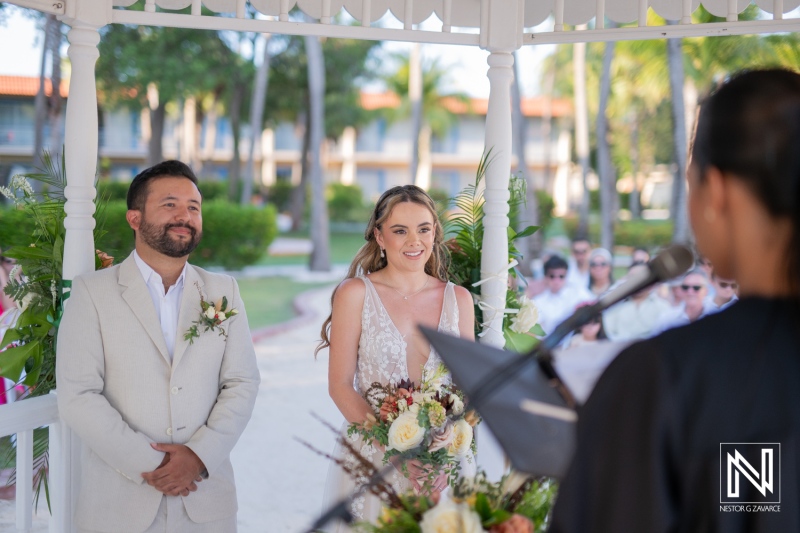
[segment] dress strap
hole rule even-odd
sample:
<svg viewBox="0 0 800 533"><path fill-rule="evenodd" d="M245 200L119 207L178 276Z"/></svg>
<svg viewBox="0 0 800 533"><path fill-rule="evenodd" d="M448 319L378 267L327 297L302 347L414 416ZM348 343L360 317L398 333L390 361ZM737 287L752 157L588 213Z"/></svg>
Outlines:
<svg viewBox="0 0 800 533"><path fill-rule="evenodd" d="M444 291L442 319L438 329L458 336L459 330L458 326L459 322L459 311L455 291L455 286L452 282L448 281Z"/></svg>

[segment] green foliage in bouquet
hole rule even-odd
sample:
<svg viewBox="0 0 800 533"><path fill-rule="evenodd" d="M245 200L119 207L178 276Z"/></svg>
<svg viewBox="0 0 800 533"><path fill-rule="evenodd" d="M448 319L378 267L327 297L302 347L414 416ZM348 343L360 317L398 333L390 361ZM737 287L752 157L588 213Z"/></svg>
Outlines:
<svg viewBox="0 0 800 533"><path fill-rule="evenodd" d="M543 531L547 527L557 485L549 478L527 479L517 474L507 476L497 483L490 482L480 471L474 479L464 479L454 487L452 496L436 501L428 495L402 494L395 499L395 505L386 507L376 523L363 522L356 524L355 529L362 533L427 533L433 531L469 530L493 533L497 531L510 532Z"/></svg>
<svg viewBox="0 0 800 533"><path fill-rule="evenodd" d="M464 287L476 296L480 296L480 286L474 286L481 278L481 263L484 232L484 188L481 184L485 177L487 167L491 163L491 149L481 158L476 174L475 182L468 186L452 199L451 203L457 209L448 217L444 217L444 232L448 238L446 245L450 253L449 278L455 283ZM506 348L521 352L529 350L537 340L531 335L540 335L544 333L538 325L530 324L530 328L523 331L516 331L511 328L512 318L504 315L503 329L506 340ZM511 176L509 183L509 219L517 219L526 203L526 181L518 176ZM508 226L508 242L509 260L522 260L522 255L515 245L515 240L532 235L538 230L539 226L528 226L519 232ZM524 303L519 290L515 288L509 288L506 297L506 307L510 309L521 309ZM516 287L519 280L524 286L524 278L516 267L510 270L509 275L512 279L511 287ZM475 304L475 332L476 336L480 333L483 316L482 310Z"/></svg>

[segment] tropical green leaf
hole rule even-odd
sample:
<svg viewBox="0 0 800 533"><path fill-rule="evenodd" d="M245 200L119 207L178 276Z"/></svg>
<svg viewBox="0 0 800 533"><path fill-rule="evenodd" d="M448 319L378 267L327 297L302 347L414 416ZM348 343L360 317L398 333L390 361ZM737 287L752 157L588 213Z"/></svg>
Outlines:
<svg viewBox="0 0 800 533"><path fill-rule="evenodd" d="M3 254L8 257L14 258L19 260L26 259L36 259L45 260L52 259L52 251L48 250L43 247L27 247L15 246L3 251Z"/></svg>
<svg viewBox="0 0 800 533"><path fill-rule="evenodd" d="M512 240L529 236L533 234L540 229L540 226L527 226L525 229L517 233L513 236Z"/></svg>
<svg viewBox="0 0 800 533"><path fill-rule="evenodd" d="M527 353L538 343L538 339L528 334L521 334L514 332L507 328L504 331L504 336L506 340L505 349L520 353Z"/></svg>
<svg viewBox="0 0 800 533"><path fill-rule="evenodd" d="M37 349L41 348L40 343L36 341L20 346L8 348L4 351L0 353L0 375L15 382L18 382L25 367L28 360L32 358L36 355Z"/></svg>

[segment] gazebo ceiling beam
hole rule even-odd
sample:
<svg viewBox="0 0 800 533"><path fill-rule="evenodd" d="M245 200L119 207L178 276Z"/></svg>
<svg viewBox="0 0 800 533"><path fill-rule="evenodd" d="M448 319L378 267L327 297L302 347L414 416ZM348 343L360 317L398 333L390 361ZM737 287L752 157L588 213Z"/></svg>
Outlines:
<svg viewBox="0 0 800 533"><path fill-rule="evenodd" d="M703 37L719 37L724 36L780 33L800 31L800 19L771 19L765 20L691 24L611 28L576 31L568 31L533 33L525 33L523 37L523 45L562 44L572 44L582 42L610 42L640 40Z"/></svg>
<svg viewBox="0 0 800 533"><path fill-rule="evenodd" d="M479 33L461 33L354 26L300 22L249 19L209 16L199 16L158 12L154 13L114 9L112 13L112 23L212 30L255 32L277 34L384 41L418 42L423 43L479 46L480 37Z"/></svg>
<svg viewBox="0 0 800 533"><path fill-rule="evenodd" d="M146 12L114 9L111 16L113 23L211 30L237 31L353 39L475 46L486 46L478 33L405 29L271 20L243 19L230 17L204 16L158 12ZM603 42L698 37L711 37L800 31L800 18L777 19L709 23L607 28L584 30L565 30L522 34L520 44L525 46L545 44L569 44L581 42Z"/></svg>

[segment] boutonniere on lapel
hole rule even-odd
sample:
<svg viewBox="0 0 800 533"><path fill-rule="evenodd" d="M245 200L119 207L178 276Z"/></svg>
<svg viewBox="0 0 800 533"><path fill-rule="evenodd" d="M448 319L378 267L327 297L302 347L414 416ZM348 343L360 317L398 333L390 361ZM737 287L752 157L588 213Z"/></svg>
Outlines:
<svg viewBox="0 0 800 533"><path fill-rule="evenodd" d="M238 310L234 308L228 309L228 302L227 297L223 296L217 303L207 301L204 296L198 285L196 283L200 296L201 313L198 320L194 321L192 326L187 331L184 336L184 340L188 340L192 344L194 339L199 338L201 327L203 332L208 331L218 331L219 335L227 338L227 333L223 327L222 324L232 317L238 314Z"/></svg>

